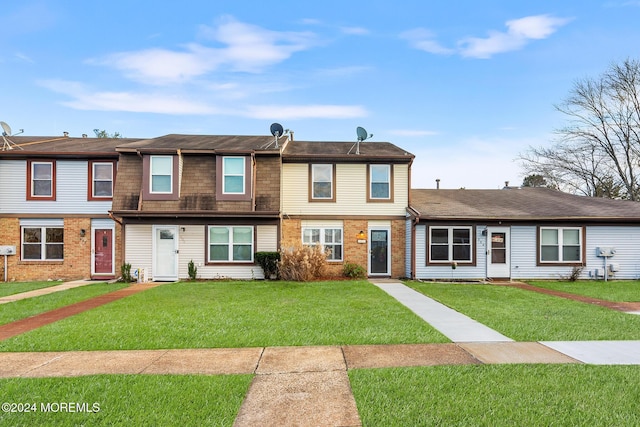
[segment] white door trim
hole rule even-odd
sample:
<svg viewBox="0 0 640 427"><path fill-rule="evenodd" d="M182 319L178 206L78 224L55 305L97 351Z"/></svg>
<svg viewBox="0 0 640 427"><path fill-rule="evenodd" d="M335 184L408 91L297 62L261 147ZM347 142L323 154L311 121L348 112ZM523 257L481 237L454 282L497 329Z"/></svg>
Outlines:
<svg viewBox="0 0 640 427"><path fill-rule="evenodd" d="M152 257L153 271L152 269L153 280L168 281L178 280L178 225L153 225L152 230ZM173 270L172 274L157 274L163 271L157 267L160 260L158 252L158 243L157 235L159 230L169 230L173 232L174 238L173 240L174 244L172 249L173 253Z"/></svg>
<svg viewBox="0 0 640 427"><path fill-rule="evenodd" d="M505 278L509 279L511 277L510 254L511 241L510 236L510 227L494 227L491 226L487 227L486 258L486 276L489 278ZM492 263L492 233L498 234L497 239L499 239L499 235L504 233L504 248L505 254L503 263Z"/></svg>

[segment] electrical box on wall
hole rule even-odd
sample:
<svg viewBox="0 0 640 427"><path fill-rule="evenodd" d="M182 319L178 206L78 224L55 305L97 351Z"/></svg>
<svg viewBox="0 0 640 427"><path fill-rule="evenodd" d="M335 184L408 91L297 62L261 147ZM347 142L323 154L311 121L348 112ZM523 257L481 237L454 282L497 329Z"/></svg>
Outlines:
<svg viewBox="0 0 640 427"><path fill-rule="evenodd" d="M15 255L16 253L16 246L0 246L0 255Z"/></svg>
<svg viewBox="0 0 640 427"><path fill-rule="evenodd" d="M598 247L596 250L596 255L599 257L610 257L614 256L617 252L615 248L609 247Z"/></svg>

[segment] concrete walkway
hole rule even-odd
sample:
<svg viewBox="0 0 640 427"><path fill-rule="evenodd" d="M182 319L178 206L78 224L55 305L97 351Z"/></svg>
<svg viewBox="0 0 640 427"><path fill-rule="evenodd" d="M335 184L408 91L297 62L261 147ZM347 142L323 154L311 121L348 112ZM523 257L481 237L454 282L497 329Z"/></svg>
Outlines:
<svg viewBox="0 0 640 427"><path fill-rule="evenodd" d="M0 298L0 304L2 304L49 294L74 288L83 286L94 283L101 283L105 281L78 280L76 281L65 282L61 284L25 292L6 296Z"/></svg>

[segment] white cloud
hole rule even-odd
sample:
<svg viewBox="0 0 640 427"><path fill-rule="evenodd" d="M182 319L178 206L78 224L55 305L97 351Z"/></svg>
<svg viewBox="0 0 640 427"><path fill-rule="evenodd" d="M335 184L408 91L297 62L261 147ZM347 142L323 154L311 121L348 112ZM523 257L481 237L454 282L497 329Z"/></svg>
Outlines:
<svg viewBox="0 0 640 427"><path fill-rule="evenodd" d="M411 29L400 34L400 38L408 40L410 45L414 48L435 54L442 54L447 55L456 52L452 49L447 48L439 44L435 39L433 32L423 28Z"/></svg>
<svg viewBox="0 0 640 427"><path fill-rule="evenodd" d="M435 34L425 28L417 28L402 33L400 37L407 40L413 48L435 54L446 55L457 53L464 57L487 59L496 54L520 49L531 41L547 38L554 33L561 27L572 20L567 18L560 18L544 14L546 15L535 15L507 21L505 24L507 28L506 32L489 31L487 37L470 37L459 40L456 49L450 49L437 42Z"/></svg>
<svg viewBox="0 0 640 427"><path fill-rule="evenodd" d="M298 119L318 118L325 119L344 119L364 117L368 115L367 111L361 106L337 105L255 105L250 107L245 111L248 117L259 119L275 119L282 120L287 119L291 120Z"/></svg>
<svg viewBox="0 0 640 427"><path fill-rule="evenodd" d="M531 40L543 39L548 37L555 32L560 27L568 23L571 19L553 17L549 15L535 15L505 22L508 30L504 32L490 31L488 37L484 38L477 38L473 37L464 39L459 42L461 56L486 59L495 54L521 49L524 46Z"/></svg>
<svg viewBox="0 0 640 427"><path fill-rule="evenodd" d="M256 73L267 67L284 61L296 52L308 49L315 44L315 35L308 32L279 32L240 22L228 16L222 19L218 25L213 27L206 26L200 27L200 36L208 41L212 41L215 47L211 47L197 43L190 43L177 50L158 48L115 53L102 58L92 59L87 62L94 64L109 66L123 71L127 77L143 83L161 85L186 82L214 71L224 66L233 71Z"/></svg>
<svg viewBox="0 0 640 427"><path fill-rule="evenodd" d="M341 31L345 34L352 35L366 35L370 33L371 32L367 29L362 27L341 27Z"/></svg>

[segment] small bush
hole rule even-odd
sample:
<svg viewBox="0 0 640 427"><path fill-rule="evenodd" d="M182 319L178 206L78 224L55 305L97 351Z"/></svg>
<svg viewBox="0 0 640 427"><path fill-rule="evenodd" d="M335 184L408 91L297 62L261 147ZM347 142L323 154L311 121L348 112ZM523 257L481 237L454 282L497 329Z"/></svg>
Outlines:
<svg viewBox="0 0 640 427"><path fill-rule="evenodd" d="M297 281L308 281L323 277L325 275L326 263L326 256L323 252L320 246L305 246L299 245L290 249L281 251L279 270L280 278L284 280Z"/></svg>
<svg viewBox="0 0 640 427"><path fill-rule="evenodd" d="M582 266L574 266L569 276L566 277L566 280L573 282L577 281L585 268Z"/></svg>
<svg viewBox="0 0 640 427"><path fill-rule="evenodd" d="M343 275L350 278L355 279L362 279L366 278L367 274L365 268L357 264L345 261L343 268Z"/></svg>
<svg viewBox="0 0 640 427"><path fill-rule="evenodd" d="M188 264L188 275L190 280L196 280L197 276L197 268L194 263L193 260L189 260L191 261Z"/></svg>
<svg viewBox="0 0 640 427"><path fill-rule="evenodd" d="M277 278L278 274L278 264L280 260L280 252L255 252L255 259L256 263L261 266L264 272L265 279Z"/></svg>
<svg viewBox="0 0 640 427"><path fill-rule="evenodd" d="M132 282L133 280L132 276L131 275L131 264L129 263L125 263L120 266L121 273L121 278L122 282Z"/></svg>

